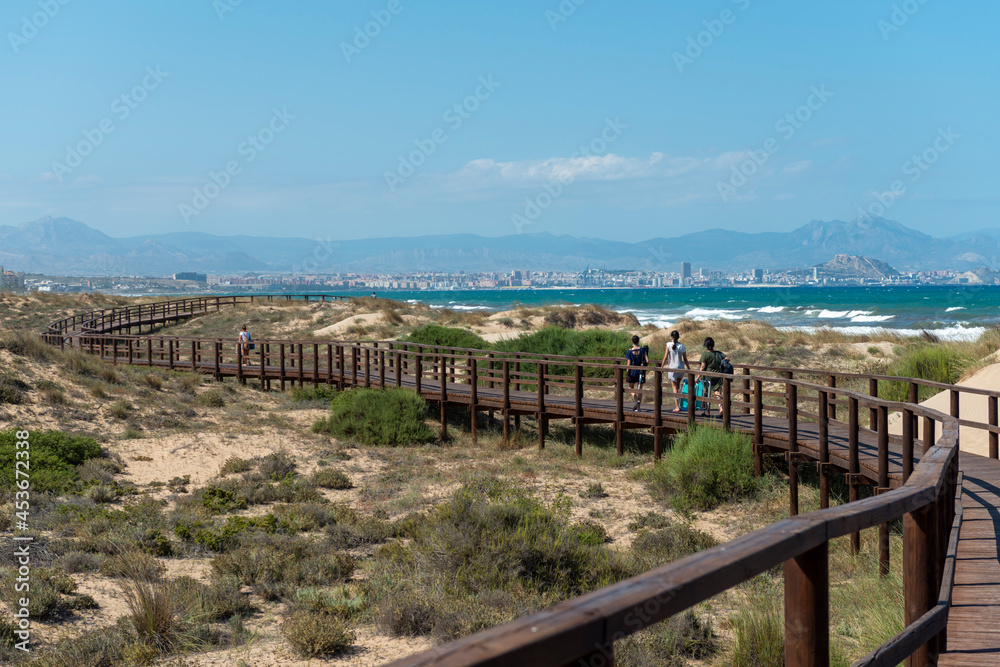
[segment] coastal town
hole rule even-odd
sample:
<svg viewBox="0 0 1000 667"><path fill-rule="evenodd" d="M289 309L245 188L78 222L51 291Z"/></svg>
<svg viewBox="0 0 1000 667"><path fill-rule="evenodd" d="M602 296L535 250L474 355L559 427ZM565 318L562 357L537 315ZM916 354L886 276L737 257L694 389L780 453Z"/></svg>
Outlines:
<svg viewBox="0 0 1000 667"><path fill-rule="evenodd" d="M757 268L736 272L726 272L707 267L693 267L691 263L681 262L675 271L656 269L619 270L588 267L581 271L512 270L508 272L446 272L436 271L405 273L339 273L304 275L252 272L225 274L179 272L169 276L133 276L75 277L38 275L0 269L3 290L63 293L106 291L135 293L148 292L200 293L297 289L335 290L410 291L525 289L643 289L721 287L976 285L1000 285L1000 273L985 267L968 271L944 270L939 271L899 272L884 262L857 256L837 255L834 259L819 266L778 270Z"/></svg>

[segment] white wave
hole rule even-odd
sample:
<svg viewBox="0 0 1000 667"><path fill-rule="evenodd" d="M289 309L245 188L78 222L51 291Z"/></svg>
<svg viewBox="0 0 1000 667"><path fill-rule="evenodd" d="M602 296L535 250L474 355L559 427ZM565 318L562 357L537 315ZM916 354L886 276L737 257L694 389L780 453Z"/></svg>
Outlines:
<svg viewBox="0 0 1000 667"><path fill-rule="evenodd" d="M952 312L960 310L964 310L967 308L963 307L950 307L945 310L946 314L948 312Z"/></svg>
<svg viewBox="0 0 1000 667"><path fill-rule="evenodd" d="M823 309L816 317L823 319L828 319L851 318L868 315L872 315L873 311L867 310L834 311Z"/></svg>
<svg viewBox="0 0 1000 667"><path fill-rule="evenodd" d="M763 313L780 313L785 310L785 306L767 306L759 308L758 312Z"/></svg>
<svg viewBox="0 0 1000 667"><path fill-rule="evenodd" d="M456 305L451 307L454 310L474 311L481 310L490 310L490 307L485 306ZM455 303L454 301L450 303Z"/></svg>
<svg viewBox="0 0 1000 667"><path fill-rule="evenodd" d="M684 317L697 321L705 321L711 319L723 319L736 320L743 319L747 316L738 311L727 309L695 308L685 312Z"/></svg>
<svg viewBox="0 0 1000 667"><path fill-rule="evenodd" d="M812 326L784 326L776 328L782 331L800 331L811 333L823 330L833 330L849 335L895 334L906 337L919 337L924 330L914 329L902 329L868 326L852 326L834 327ZM966 327L956 326L936 329L925 330L943 340L952 341L973 341L979 338L986 331L986 327Z"/></svg>
<svg viewBox="0 0 1000 667"><path fill-rule="evenodd" d="M852 322L862 323L869 322L885 322L894 319L895 315L859 315L851 318Z"/></svg>

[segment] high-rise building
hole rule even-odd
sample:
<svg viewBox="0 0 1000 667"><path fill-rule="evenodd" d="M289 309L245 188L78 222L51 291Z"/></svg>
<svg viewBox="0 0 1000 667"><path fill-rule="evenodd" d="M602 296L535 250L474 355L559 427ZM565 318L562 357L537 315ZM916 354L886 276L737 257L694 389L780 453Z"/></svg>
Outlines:
<svg viewBox="0 0 1000 667"><path fill-rule="evenodd" d="M682 284L686 283L690 280L692 276L691 271L691 264L688 262L681 262L681 280Z"/></svg>
<svg viewBox="0 0 1000 667"><path fill-rule="evenodd" d="M764 274L764 270L756 268L752 270L753 278L753 282L758 283L763 283Z"/></svg>

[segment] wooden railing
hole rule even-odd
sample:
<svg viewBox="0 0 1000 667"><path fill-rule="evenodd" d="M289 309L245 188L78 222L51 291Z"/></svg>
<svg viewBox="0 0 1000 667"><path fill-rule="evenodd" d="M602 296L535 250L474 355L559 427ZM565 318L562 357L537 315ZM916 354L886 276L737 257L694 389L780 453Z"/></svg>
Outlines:
<svg viewBox="0 0 1000 667"><path fill-rule="evenodd" d="M248 355L233 339L87 333L91 321L106 329L188 312L211 310L217 302L213 297L159 309L149 308L121 317L112 311L84 321L68 318L42 335L52 344L63 346L71 333L78 348L109 361L234 377L243 383L256 378L265 389L273 382L350 387L408 387L440 406L442 435L446 438L448 405L501 413L505 437L510 436L510 419L530 414L538 419L539 447L544 447L548 421L567 418L576 430L576 452L582 454L584 424L607 423L615 427L619 454L625 428L650 428L657 458L662 450L662 435L697 423L696 401L707 401L721 416L720 426L745 431L753 437L757 466L766 452L784 452L788 461L790 518L740 538L542 612L394 663L398 665L527 665L612 664L615 642L784 562L786 665L828 665L829 653L828 541L846 534L856 552L862 530L878 527L880 568L889 572L889 522L902 517L906 629L856 665L892 665L909 655L908 665L929 665L943 648L954 573L954 556L962 517L958 451L959 425L955 398L949 416L913 402L895 403L878 397L879 381L903 381L940 388L935 384L903 378L744 366L734 375L686 371L689 392L677 395L664 381L664 368L647 368L646 408L634 413L624 406L627 367L616 359L590 359L440 347L398 342L321 341L262 339ZM798 465L815 461L820 474L821 510L798 515ZM829 475L844 472L850 489L850 503L829 507ZM720 395L705 399L694 396L695 377L717 378ZM686 413L674 413L663 407L671 397L688 400ZM891 436L887 425L891 414L900 414L902 435ZM868 394L836 385L868 380ZM860 488L873 484L877 495L860 501ZM996 435L995 417L989 425L971 423ZM942 385L955 396L968 388ZM477 419L469 423L475 439ZM808 382L810 375L826 382Z"/></svg>

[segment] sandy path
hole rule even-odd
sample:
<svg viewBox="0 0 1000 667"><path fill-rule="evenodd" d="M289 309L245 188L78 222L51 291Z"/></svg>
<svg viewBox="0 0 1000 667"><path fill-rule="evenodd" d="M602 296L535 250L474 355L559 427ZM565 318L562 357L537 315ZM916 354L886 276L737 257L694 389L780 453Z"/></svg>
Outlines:
<svg viewBox="0 0 1000 667"><path fill-rule="evenodd" d="M988 397L968 394L962 394L960 398L960 418L965 420L988 423ZM960 450L988 457L988 431L961 426L959 436ZM994 364L979 371L969 378L958 383L959 386L1000 391L1000 364ZM950 392L944 391L922 402L921 405L937 410L945 414L950 414ZM898 413L890 416L890 433L901 434L901 417ZM922 437L922 423L918 437Z"/></svg>

